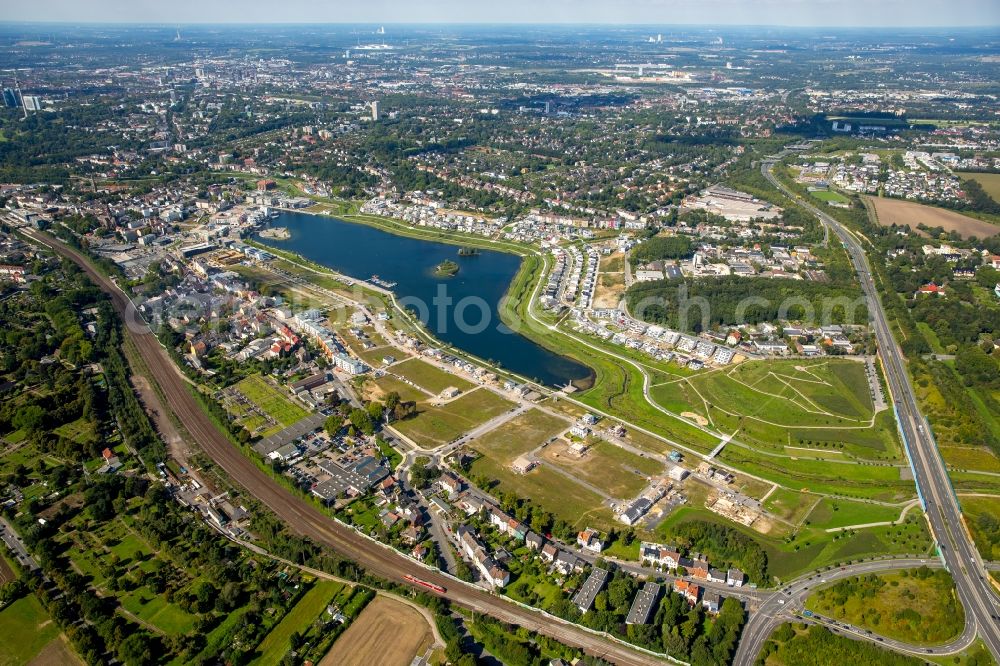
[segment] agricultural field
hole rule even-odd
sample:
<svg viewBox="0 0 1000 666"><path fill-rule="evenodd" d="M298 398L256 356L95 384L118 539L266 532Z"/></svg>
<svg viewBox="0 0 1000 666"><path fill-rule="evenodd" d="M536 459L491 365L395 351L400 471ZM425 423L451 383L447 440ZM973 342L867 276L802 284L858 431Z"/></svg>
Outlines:
<svg viewBox="0 0 1000 666"><path fill-rule="evenodd" d="M36 596L29 593L0 611L0 651L0 666L22 666L33 661L54 642L61 643L59 628L52 620Z"/></svg>
<svg viewBox="0 0 1000 666"><path fill-rule="evenodd" d="M418 358L411 358L395 364L389 368L389 372L401 376L432 394L437 395L449 387L453 387L463 391L471 390L475 385L471 382L463 378L445 371Z"/></svg>
<svg viewBox="0 0 1000 666"><path fill-rule="evenodd" d="M258 375L251 375L223 392L223 404L229 413L235 417L240 424L250 432L265 437L280 431L307 416L308 411L296 403L279 387L271 379Z"/></svg>
<svg viewBox="0 0 1000 666"><path fill-rule="evenodd" d="M885 574L849 578L817 591L809 597L805 606L813 611L872 631L885 637L916 644L943 644L960 635L964 627L964 609L958 600L953 580L947 571L923 568Z"/></svg>
<svg viewBox="0 0 1000 666"><path fill-rule="evenodd" d="M1000 174L992 173L959 172L955 174L962 178L977 181L986 193L994 200L1000 202Z"/></svg>
<svg viewBox="0 0 1000 666"><path fill-rule="evenodd" d="M433 642L431 628L423 615L418 611L405 603L385 597L373 599L352 624L337 640L330 651L319 661L320 666L366 666L377 663L386 666L408 666L414 657L423 655Z"/></svg>
<svg viewBox="0 0 1000 666"><path fill-rule="evenodd" d="M902 226L908 225L919 234L918 226L923 225L930 228L942 227L947 232L955 231L965 238L973 237L984 238L1000 233L1000 226L949 210L925 205L914 202L880 197L869 197L876 210L878 221L882 226L890 226L894 224Z"/></svg>
<svg viewBox="0 0 1000 666"><path fill-rule="evenodd" d="M473 428L515 407L515 404L486 389L479 388L464 394L439 406L426 402L418 402L416 414L394 423L392 427L405 436L424 448L432 448L449 443Z"/></svg>

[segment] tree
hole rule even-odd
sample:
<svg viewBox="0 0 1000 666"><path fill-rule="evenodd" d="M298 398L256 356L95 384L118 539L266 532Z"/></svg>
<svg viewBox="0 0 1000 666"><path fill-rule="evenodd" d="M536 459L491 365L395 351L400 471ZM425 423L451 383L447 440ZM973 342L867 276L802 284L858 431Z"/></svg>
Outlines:
<svg viewBox="0 0 1000 666"><path fill-rule="evenodd" d="M324 428L327 434L332 437L336 436L342 428L344 424L344 418L338 414L332 414L324 421Z"/></svg>
<svg viewBox="0 0 1000 666"><path fill-rule="evenodd" d="M152 646L152 639L150 635L143 631L136 631L126 636L119 645L117 653L120 660L127 666L142 666L155 663Z"/></svg>
<svg viewBox="0 0 1000 666"><path fill-rule="evenodd" d="M349 419L352 425L360 432L368 436L374 434L374 426L370 413L363 409L355 408L350 413Z"/></svg>

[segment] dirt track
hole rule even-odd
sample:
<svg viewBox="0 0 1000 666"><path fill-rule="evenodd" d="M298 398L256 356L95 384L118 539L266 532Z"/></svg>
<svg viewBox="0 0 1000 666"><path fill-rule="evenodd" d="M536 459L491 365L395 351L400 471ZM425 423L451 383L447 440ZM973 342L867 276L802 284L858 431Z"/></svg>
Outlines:
<svg viewBox="0 0 1000 666"><path fill-rule="evenodd" d="M97 272L80 253L48 235L27 231L27 235L44 244L81 266L95 283L110 296L116 311L125 323L126 329L166 399L166 407L175 415L195 441L232 479L266 505L294 531L330 547L337 552L357 562L374 574L399 583L408 584L402 577L408 574L447 588L445 596L454 603L549 636L615 663L624 665L657 664L663 661L588 632L578 627L523 608L469 584L460 583L436 571L426 569L392 549L363 537L354 530L338 523L278 484L241 453L216 427L190 392L189 387L158 340L140 320L130 301L112 281Z"/></svg>

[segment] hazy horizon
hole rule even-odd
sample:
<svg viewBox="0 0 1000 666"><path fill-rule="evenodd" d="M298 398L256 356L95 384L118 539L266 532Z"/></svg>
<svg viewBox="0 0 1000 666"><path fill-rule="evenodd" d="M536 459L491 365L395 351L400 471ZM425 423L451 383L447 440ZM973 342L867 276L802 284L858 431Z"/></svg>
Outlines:
<svg viewBox="0 0 1000 666"><path fill-rule="evenodd" d="M4 0L4 23L23 22L41 23L194 24L455 24L670 25L808 27L827 28L986 28L1000 26L1000 4L994 0L957 0L947 3L931 0L723 0L624 0L616 3L603 0L511 0L505 3L484 5L456 0L435 0L419 2L400 0L349 0L327 6L304 0L287 0L279 5L261 0L203 2L199 0L177 0L171 3L129 2L121 0L99 0L81 3L70 0L38 0L32 3L15 3Z"/></svg>

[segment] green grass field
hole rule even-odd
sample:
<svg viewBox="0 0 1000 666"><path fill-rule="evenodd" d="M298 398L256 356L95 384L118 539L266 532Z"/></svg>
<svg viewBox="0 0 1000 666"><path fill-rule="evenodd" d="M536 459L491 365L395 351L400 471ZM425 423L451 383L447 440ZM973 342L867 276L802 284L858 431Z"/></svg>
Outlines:
<svg viewBox="0 0 1000 666"><path fill-rule="evenodd" d="M763 506L767 511L795 525L801 524L811 512L816 504L821 498L809 493L798 492L779 488L768 497Z"/></svg>
<svg viewBox="0 0 1000 666"><path fill-rule="evenodd" d="M905 523L891 527L879 527L832 533L825 532L826 525L803 527L787 538L763 535L751 528L736 524L693 502L676 510L656 528L658 537L668 543L672 541L675 527L689 521L703 521L723 525L739 531L755 540L767 553L769 573L780 580L787 580L812 570L863 558L891 554L930 555L932 545L922 517L911 511Z"/></svg>
<svg viewBox="0 0 1000 666"><path fill-rule="evenodd" d="M481 453L495 459L501 464L506 465L519 456L533 449L568 428L571 424L562 419L536 409L531 409L483 435L472 442L471 446Z"/></svg>
<svg viewBox="0 0 1000 666"><path fill-rule="evenodd" d="M1000 516L1000 497L992 497L960 496L960 501L966 523L982 557L988 560L1000 559L1000 532L994 528L990 530L988 518L992 517L995 525L998 516ZM980 517L985 517L988 519L981 522Z"/></svg>
<svg viewBox="0 0 1000 666"><path fill-rule="evenodd" d="M474 387L473 383L452 373L446 372L420 359L412 358L396 364L389 368L389 372L402 376L422 388L435 395L439 394L447 388L452 387L457 388L462 391L467 391Z"/></svg>
<svg viewBox="0 0 1000 666"><path fill-rule="evenodd" d="M434 406L424 402L418 403L416 415L394 423L394 428L424 448L430 448L442 445L454 440L469 430L513 408L515 404L486 389L481 388L462 395L440 406Z"/></svg>
<svg viewBox="0 0 1000 666"><path fill-rule="evenodd" d="M797 458L856 459L862 461L899 461L900 449L895 424L888 409L875 414L863 364L845 359L802 360L798 359L746 363L725 370L703 373L679 382L673 381L653 386L650 392L655 401L674 413L690 412L706 419L710 429L733 434L737 440L762 453L780 454ZM774 472L792 472L793 466L772 455L764 469L754 469L753 473L784 483Z"/></svg>
<svg viewBox="0 0 1000 666"><path fill-rule="evenodd" d="M918 644L939 644L947 642L961 634L964 626L964 610L958 599L951 576L944 570L921 569L850 578L816 591L807 601L806 608L872 631L885 637Z"/></svg>
<svg viewBox="0 0 1000 666"><path fill-rule="evenodd" d="M839 528L878 522L893 522L898 520L903 507L890 506L833 498L823 497L806 517L812 527L823 529ZM919 509L915 508L910 510L909 515L919 515Z"/></svg>
<svg viewBox="0 0 1000 666"><path fill-rule="evenodd" d="M473 476L479 475L499 481L499 489L531 500L533 504L574 526L581 528L590 525L598 529L608 529L616 524L610 510L602 506L602 498L581 485L545 466L540 466L526 474L518 474L506 466L489 457L484 456L473 463L471 470Z"/></svg>
<svg viewBox="0 0 1000 666"><path fill-rule="evenodd" d="M992 173L981 173L961 172L956 174L962 178L970 179L977 181L986 193L994 200L1000 202L1000 174Z"/></svg>
<svg viewBox="0 0 1000 666"><path fill-rule="evenodd" d="M376 379L368 380L378 387L381 396L395 391L399 395L401 400L406 402L426 400L428 396L416 388L394 376L390 375L385 375Z"/></svg>
<svg viewBox="0 0 1000 666"><path fill-rule="evenodd" d="M831 202L839 204L845 204L849 203L849 199L841 194L832 190L826 190L824 191L814 191L810 192L810 195L815 198L825 202Z"/></svg>
<svg viewBox="0 0 1000 666"><path fill-rule="evenodd" d="M549 446L540 456L547 462L555 465L615 498L627 500L637 495L648 483L647 477L664 473L664 464L648 457L641 457L616 445L603 441L595 441L582 458L566 450L566 446L557 443Z"/></svg>
<svg viewBox="0 0 1000 666"><path fill-rule="evenodd" d="M19 599L0 612L0 666L21 666L30 662L52 641L57 639L60 633L58 626L51 619L35 595L30 594Z"/></svg>
<svg viewBox="0 0 1000 666"><path fill-rule="evenodd" d="M256 650L257 658L251 663L260 665L280 663L285 655L290 649L289 639L293 632L304 633L320 616L336 594L345 587L342 583L318 579L313 585L275 627L267 634Z"/></svg>
<svg viewBox="0 0 1000 666"><path fill-rule="evenodd" d="M899 502L914 498L916 494L914 482L900 478L900 467L889 465L869 465L832 462L832 458L826 461L810 458L792 458L769 455L729 444L718 457L729 465L764 478L770 479L790 489L811 491L815 493L846 496L852 498Z"/></svg>

